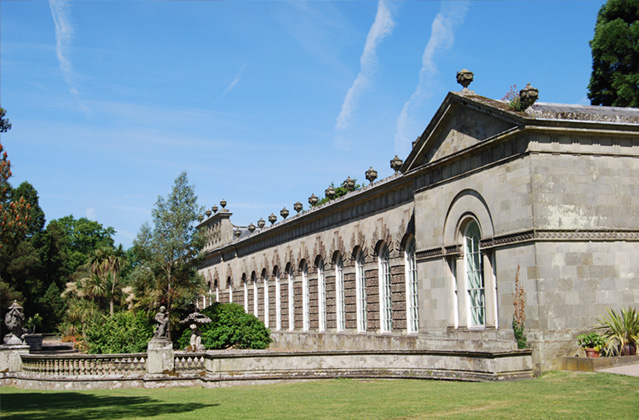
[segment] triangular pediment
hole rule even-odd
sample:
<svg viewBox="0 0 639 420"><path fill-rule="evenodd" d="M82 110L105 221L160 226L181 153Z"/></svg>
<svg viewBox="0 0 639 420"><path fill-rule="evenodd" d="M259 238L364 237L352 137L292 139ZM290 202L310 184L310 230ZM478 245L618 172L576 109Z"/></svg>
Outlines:
<svg viewBox="0 0 639 420"><path fill-rule="evenodd" d="M451 92L447 97L424 132L416 141L402 168L402 172L406 172L422 166L445 158L493 138L523 124L522 119L505 109L503 103L476 96L469 96Z"/></svg>

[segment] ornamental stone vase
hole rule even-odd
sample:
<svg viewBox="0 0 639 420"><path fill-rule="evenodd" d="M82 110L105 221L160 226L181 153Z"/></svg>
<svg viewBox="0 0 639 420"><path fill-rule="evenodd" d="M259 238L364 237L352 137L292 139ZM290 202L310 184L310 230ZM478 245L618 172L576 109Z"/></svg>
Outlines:
<svg viewBox="0 0 639 420"><path fill-rule="evenodd" d="M302 211L303 207L302 203L298 201L298 202L295 203L293 207L296 212L299 213Z"/></svg>
<svg viewBox="0 0 639 420"><path fill-rule="evenodd" d="M319 200L317 196L313 193L309 198L308 201L311 206L315 206L317 204Z"/></svg>

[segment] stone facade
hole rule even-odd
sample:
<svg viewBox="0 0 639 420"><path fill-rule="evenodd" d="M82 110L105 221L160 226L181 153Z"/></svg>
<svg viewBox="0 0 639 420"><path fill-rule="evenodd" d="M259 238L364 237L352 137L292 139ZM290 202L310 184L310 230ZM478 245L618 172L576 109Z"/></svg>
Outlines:
<svg viewBox="0 0 639 420"><path fill-rule="evenodd" d="M212 290L198 302L201 307L216 301L238 303L267 323L274 335L272 348L282 350L429 350L508 351L517 348L512 329L514 284L517 271L525 293L526 330L537 372L559 367L560 358L577 351L576 335L591 329L608 308L618 309L639 302L639 167L639 110L537 103L523 112L509 110L505 103L465 92L450 92L396 174L269 226L252 230L231 223L231 213L225 208L202 221L199 227L208 237L205 260L199 269Z"/></svg>

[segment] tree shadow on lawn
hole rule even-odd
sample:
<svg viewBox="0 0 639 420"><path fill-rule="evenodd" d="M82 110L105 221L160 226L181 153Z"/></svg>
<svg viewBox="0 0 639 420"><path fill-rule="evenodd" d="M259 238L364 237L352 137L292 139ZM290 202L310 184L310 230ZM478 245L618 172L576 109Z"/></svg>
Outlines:
<svg viewBox="0 0 639 420"><path fill-rule="evenodd" d="M6 420L15 420L27 418L31 420L67 420L71 418L94 419L138 417L153 417L158 415L184 413L193 411L207 407L219 406L219 404L183 403L167 403L147 397L105 396L65 391L63 392L31 393L10 393L2 395L1 408L1 419Z"/></svg>

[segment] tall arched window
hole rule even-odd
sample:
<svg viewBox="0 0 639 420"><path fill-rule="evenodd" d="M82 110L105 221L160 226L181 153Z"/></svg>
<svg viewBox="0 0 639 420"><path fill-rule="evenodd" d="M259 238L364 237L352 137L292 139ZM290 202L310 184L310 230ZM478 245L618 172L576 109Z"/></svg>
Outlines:
<svg viewBox="0 0 639 420"><path fill-rule="evenodd" d="M269 296L268 275L266 274L266 270L263 270L262 275L263 284L264 290L264 323L266 328L270 328L269 311Z"/></svg>
<svg viewBox="0 0 639 420"><path fill-rule="evenodd" d="M406 296L407 318L407 329L408 333L416 333L419 329L419 309L418 290L417 271L415 249L415 239L411 238L408 242L405 251L406 283Z"/></svg>
<svg viewBox="0 0 639 420"><path fill-rule="evenodd" d="M358 332L365 332L367 329L367 302L366 283L364 266L365 262L363 253L360 249L356 255L356 300L357 322Z"/></svg>
<svg viewBox="0 0 639 420"><path fill-rule="evenodd" d="M281 304L282 306L281 297L281 293L280 274L279 269L276 267L274 271L275 287L275 313L276 329L277 331L281 330Z"/></svg>
<svg viewBox="0 0 639 420"><path fill-rule="evenodd" d="M464 254L466 273L466 281L468 297L468 306L470 318L470 326L485 326L485 312L484 279L482 261L482 257L480 249L480 244L481 232L478 223L473 219L467 226L464 232Z"/></svg>
<svg viewBox="0 0 639 420"><path fill-rule="evenodd" d="M215 301L216 303L219 302L219 283L217 279L215 279L214 282L215 297ZM209 302L210 305L213 302Z"/></svg>
<svg viewBox="0 0 639 420"><path fill-rule="evenodd" d="M290 331L294 331L294 283L293 268L290 264L287 271L288 285L288 317L289 325L288 327Z"/></svg>
<svg viewBox="0 0 639 420"><path fill-rule="evenodd" d="M251 280L253 289L253 313L255 317L259 317L258 304L258 292L257 277L254 271L251 276Z"/></svg>
<svg viewBox="0 0 639 420"><path fill-rule="evenodd" d="M337 257L335 263L335 267L336 295L336 309L337 331L345 331L345 307L344 284L343 263L343 259L340 253Z"/></svg>
<svg viewBox="0 0 639 420"><path fill-rule="evenodd" d="M303 262L301 268L302 279L303 299L303 330L307 332L310 328L310 314L309 293L308 270L306 263L307 262Z"/></svg>
<svg viewBox="0 0 639 420"><path fill-rule="evenodd" d="M229 304L233 302L233 296L232 281L230 275L227 279L227 284L229 300Z"/></svg>
<svg viewBox="0 0 639 420"><path fill-rule="evenodd" d="M379 307L380 311L380 328L381 332L388 332L392 331L392 303L391 280L389 261L390 256L388 248L386 244L382 244L378 259L379 265L379 299L380 303Z"/></svg>
<svg viewBox="0 0 639 420"><path fill-rule="evenodd" d="M318 262L318 299L319 325L318 327L319 331L326 331L326 289L325 280L324 265L324 261L321 257Z"/></svg>

